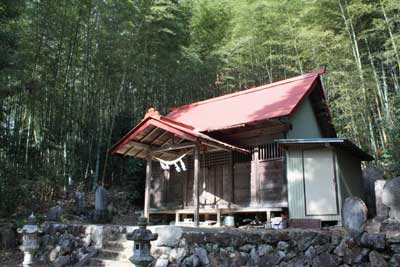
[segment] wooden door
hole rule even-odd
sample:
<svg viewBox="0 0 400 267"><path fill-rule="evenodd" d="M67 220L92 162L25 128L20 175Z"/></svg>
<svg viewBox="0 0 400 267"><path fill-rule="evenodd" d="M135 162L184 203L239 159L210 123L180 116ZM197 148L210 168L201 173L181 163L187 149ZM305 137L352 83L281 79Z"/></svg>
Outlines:
<svg viewBox="0 0 400 267"><path fill-rule="evenodd" d="M287 201L287 190L285 174L285 163L283 158L276 158L278 159L264 160L260 160L257 164L257 202L261 205L270 206Z"/></svg>
<svg viewBox="0 0 400 267"><path fill-rule="evenodd" d="M251 195L250 190L250 177L251 173L250 171L251 167L251 163L249 162L244 162L242 163L235 163L234 166L234 202L235 204L248 205L250 202Z"/></svg>

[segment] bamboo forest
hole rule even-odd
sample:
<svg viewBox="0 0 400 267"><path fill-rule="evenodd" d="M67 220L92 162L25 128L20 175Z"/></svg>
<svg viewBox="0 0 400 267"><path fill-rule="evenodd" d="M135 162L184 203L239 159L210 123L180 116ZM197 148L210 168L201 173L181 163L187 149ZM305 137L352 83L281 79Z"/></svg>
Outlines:
<svg viewBox="0 0 400 267"><path fill-rule="evenodd" d="M383 169L386 178L394 177L400 174L400 0L148 0L0 0L0 217L12 216L19 208L37 205L57 199L71 183L87 192L92 191L98 182L130 190L132 201L143 201L145 162L127 157L110 156L109 151L113 144L141 120L149 107L154 107L164 115L173 107L258 86L310 72L326 67L327 71L323 76L324 87L338 136L348 138L375 158L371 164Z"/></svg>

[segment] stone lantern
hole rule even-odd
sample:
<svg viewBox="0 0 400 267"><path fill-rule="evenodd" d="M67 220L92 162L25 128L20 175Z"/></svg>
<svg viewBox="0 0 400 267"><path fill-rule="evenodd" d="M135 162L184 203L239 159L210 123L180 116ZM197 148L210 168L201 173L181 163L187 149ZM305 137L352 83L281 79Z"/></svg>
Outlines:
<svg viewBox="0 0 400 267"><path fill-rule="evenodd" d="M42 231L38 226L36 223L36 218L33 213L29 216L28 221L28 223L21 228L17 229L17 233L22 234L23 241L21 247L20 245L20 250L24 252L24 256L23 267L28 267L32 266L33 262L32 257L33 259L33 253L39 248L38 237L38 235L43 232Z"/></svg>
<svg viewBox="0 0 400 267"><path fill-rule="evenodd" d="M159 236L157 234L153 234L150 230L146 229L147 223L147 219L144 217L140 217L138 222L139 228L133 231L133 233L127 236L127 240L133 240L134 242L133 252L133 256L128 259L137 267L146 267L153 262L154 258L150 253L151 246L150 241L156 240Z"/></svg>

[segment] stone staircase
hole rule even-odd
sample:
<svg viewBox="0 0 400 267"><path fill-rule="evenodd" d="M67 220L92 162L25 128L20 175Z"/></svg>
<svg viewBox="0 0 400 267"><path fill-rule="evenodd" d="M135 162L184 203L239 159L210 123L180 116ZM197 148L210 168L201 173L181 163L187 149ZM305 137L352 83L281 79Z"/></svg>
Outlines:
<svg viewBox="0 0 400 267"><path fill-rule="evenodd" d="M122 235L118 240L105 242L102 249L99 249L97 255L89 260L87 264L83 266L92 267L133 267L134 265L129 261L129 257L131 257L133 253L132 250L133 245L133 241L127 241L125 235Z"/></svg>

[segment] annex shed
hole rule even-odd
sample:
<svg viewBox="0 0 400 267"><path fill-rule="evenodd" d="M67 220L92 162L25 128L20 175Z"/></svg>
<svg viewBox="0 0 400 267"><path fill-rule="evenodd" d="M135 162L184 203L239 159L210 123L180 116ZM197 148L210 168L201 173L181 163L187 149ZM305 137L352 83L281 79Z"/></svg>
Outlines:
<svg viewBox="0 0 400 267"><path fill-rule="evenodd" d="M288 211L290 219L316 218L325 221L341 222L341 203L347 195L362 196L361 171L361 161L373 159L346 139L336 138L336 134L326 100L320 76L325 71L322 70L242 91L174 108L165 117L152 108L148 111L143 120L114 145L111 153L140 158L147 160L144 214L148 217L153 214L174 214L177 223L188 216L193 218L194 225L198 226L200 220L205 220L214 215L219 225L221 221L221 215L244 213L263 213L269 221L272 212ZM168 163L173 165L167 168Z"/></svg>

